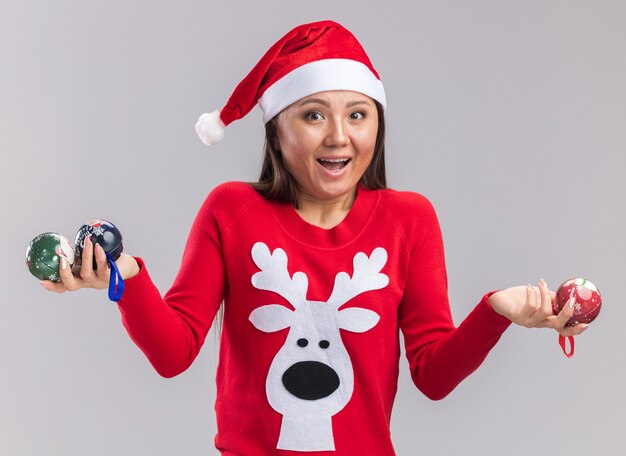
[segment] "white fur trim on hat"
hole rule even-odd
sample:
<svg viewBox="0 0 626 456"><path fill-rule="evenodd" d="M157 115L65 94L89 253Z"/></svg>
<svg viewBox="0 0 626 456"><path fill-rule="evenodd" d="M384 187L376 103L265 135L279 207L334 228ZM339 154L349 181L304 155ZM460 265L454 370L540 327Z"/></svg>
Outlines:
<svg viewBox="0 0 626 456"><path fill-rule="evenodd" d="M218 143L223 140L225 127L220 118L218 109L211 113L205 113L200 116L195 126L196 132L204 144L211 145Z"/></svg>
<svg viewBox="0 0 626 456"><path fill-rule="evenodd" d="M266 90L258 102L263 114L263 122L266 123L285 108L300 99L318 92L334 90L346 90L360 92L374 99L386 109L386 98L382 83L370 70L367 66L360 62L348 59L324 59L305 64L295 69L280 79Z"/></svg>

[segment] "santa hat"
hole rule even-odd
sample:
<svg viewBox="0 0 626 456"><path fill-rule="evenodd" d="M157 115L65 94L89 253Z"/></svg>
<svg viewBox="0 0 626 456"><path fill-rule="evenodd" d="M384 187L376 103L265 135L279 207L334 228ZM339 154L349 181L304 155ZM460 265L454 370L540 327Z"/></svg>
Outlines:
<svg viewBox="0 0 626 456"><path fill-rule="evenodd" d="M385 109L386 103L384 89L379 77L361 45L352 33L336 22L330 21L321 21L298 26L289 32L273 45L244 79L240 82L223 108L208 114L202 114L195 127L200 139L208 146L222 141L225 126L245 116L257 102L263 113L263 122L266 123L285 108L300 99L318 92L332 90L348 90L362 93L378 101Z"/></svg>

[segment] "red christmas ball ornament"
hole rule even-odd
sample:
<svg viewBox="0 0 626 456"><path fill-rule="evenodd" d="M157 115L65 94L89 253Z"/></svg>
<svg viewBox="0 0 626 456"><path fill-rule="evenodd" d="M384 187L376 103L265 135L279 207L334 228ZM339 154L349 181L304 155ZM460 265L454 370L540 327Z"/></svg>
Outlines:
<svg viewBox="0 0 626 456"><path fill-rule="evenodd" d="M597 317L601 309L602 301L600 292L594 283L584 278L571 278L560 285L556 292L556 299L553 305L554 311L557 315L570 299L574 298L574 313L565 326L570 326L582 323L590 323Z"/></svg>

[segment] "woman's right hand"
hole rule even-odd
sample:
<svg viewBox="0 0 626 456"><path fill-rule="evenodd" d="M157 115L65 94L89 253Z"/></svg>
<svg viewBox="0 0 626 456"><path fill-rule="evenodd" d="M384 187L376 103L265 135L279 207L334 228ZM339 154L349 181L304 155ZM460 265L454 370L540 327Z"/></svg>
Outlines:
<svg viewBox="0 0 626 456"><path fill-rule="evenodd" d="M76 276L73 274L65 258L61 257L59 270L61 282L54 282L46 280L40 282L43 287L50 291L61 293L68 291L73 291L83 288L105 289L109 287L110 268L107 262L106 254L99 244L94 245L88 237L86 237L81 260L80 275ZM122 253L115 262L123 279L126 280L138 274L140 270L138 263L132 256ZM93 257L95 253L97 269L93 270Z"/></svg>

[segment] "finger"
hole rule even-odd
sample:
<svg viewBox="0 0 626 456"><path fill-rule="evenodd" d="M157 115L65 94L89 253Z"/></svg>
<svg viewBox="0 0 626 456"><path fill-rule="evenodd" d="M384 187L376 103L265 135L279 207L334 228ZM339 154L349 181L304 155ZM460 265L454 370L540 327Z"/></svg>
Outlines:
<svg viewBox="0 0 626 456"><path fill-rule="evenodd" d="M538 323L546 319L554 314L552 306L552 302L551 298L550 291L547 286L547 283L541 278L539 282L539 287L535 289L537 297L537 310L532 318L534 323Z"/></svg>
<svg viewBox="0 0 626 456"><path fill-rule="evenodd" d="M76 290L82 286L79 280L72 274L71 269L66 258L64 257L60 257L60 262L59 273L61 281L60 282L60 287L55 285L55 291L60 289L62 287L63 291L69 290L70 291Z"/></svg>
<svg viewBox="0 0 626 456"><path fill-rule="evenodd" d="M574 297L569 300L566 303L554 320L553 319L554 324L554 328L558 331L563 330L568 322L574 314L574 307L576 300Z"/></svg>
<svg viewBox="0 0 626 456"><path fill-rule="evenodd" d="M94 244L94 252L96 260L97 268L96 274L98 278L102 280L107 278L108 280L110 272L108 268L107 259L105 252L100 244Z"/></svg>
<svg viewBox="0 0 626 456"><path fill-rule="evenodd" d="M80 275L83 280L88 281L92 281L95 275L93 268L93 244L89 237L85 237L84 242L82 257L82 262L80 271Z"/></svg>
<svg viewBox="0 0 626 456"><path fill-rule="evenodd" d="M526 327L554 327L555 322L553 317L554 313L552 305L553 299L556 299L556 294L549 289L544 279L540 279L538 288L533 288L536 299L536 304L534 313L530 315L526 323Z"/></svg>
<svg viewBox="0 0 626 456"><path fill-rule="evenodd" d="M539 305L537 301L537 297L533 286L529 283L527 286L527 302L528 306L531 310L532 314L533 313L539 308Z"/></svg>
<svg viewBox="0 0 626 456"><path fill-rule="evenodd" d="M564 327L562 330L558 331L560 335L564 336L564 337L580 335L581 334L587 329L589 325L587 324L581 324L583 323Z"/></svg>
<svg viewBox="0 0 626 456"><path fill-rule="evenodd" d="M536 293L532 285L528 284L526 287L526 301L523 313L524 322L524 326L529 327L534 327L537 323L546 317L540 313L540 306L538 302Z"/></svg>
<svg viewBox="0 0 626 456"><path fill-rule="evenodd" d="M66 290L62 282L54 282L47 280L43 280L45 281L39 281L42 286L42 287L49 291L53 292L62 293L66 291Z"/></svg>
<svg viewBox="0 0 626 456"><path fill-rule="evenodd" d="M539 290L541 298L541 306L546 315L550 315L553 314L552 302L551 297L550 291L545 281L542 277L539 282Z"/></svg>

